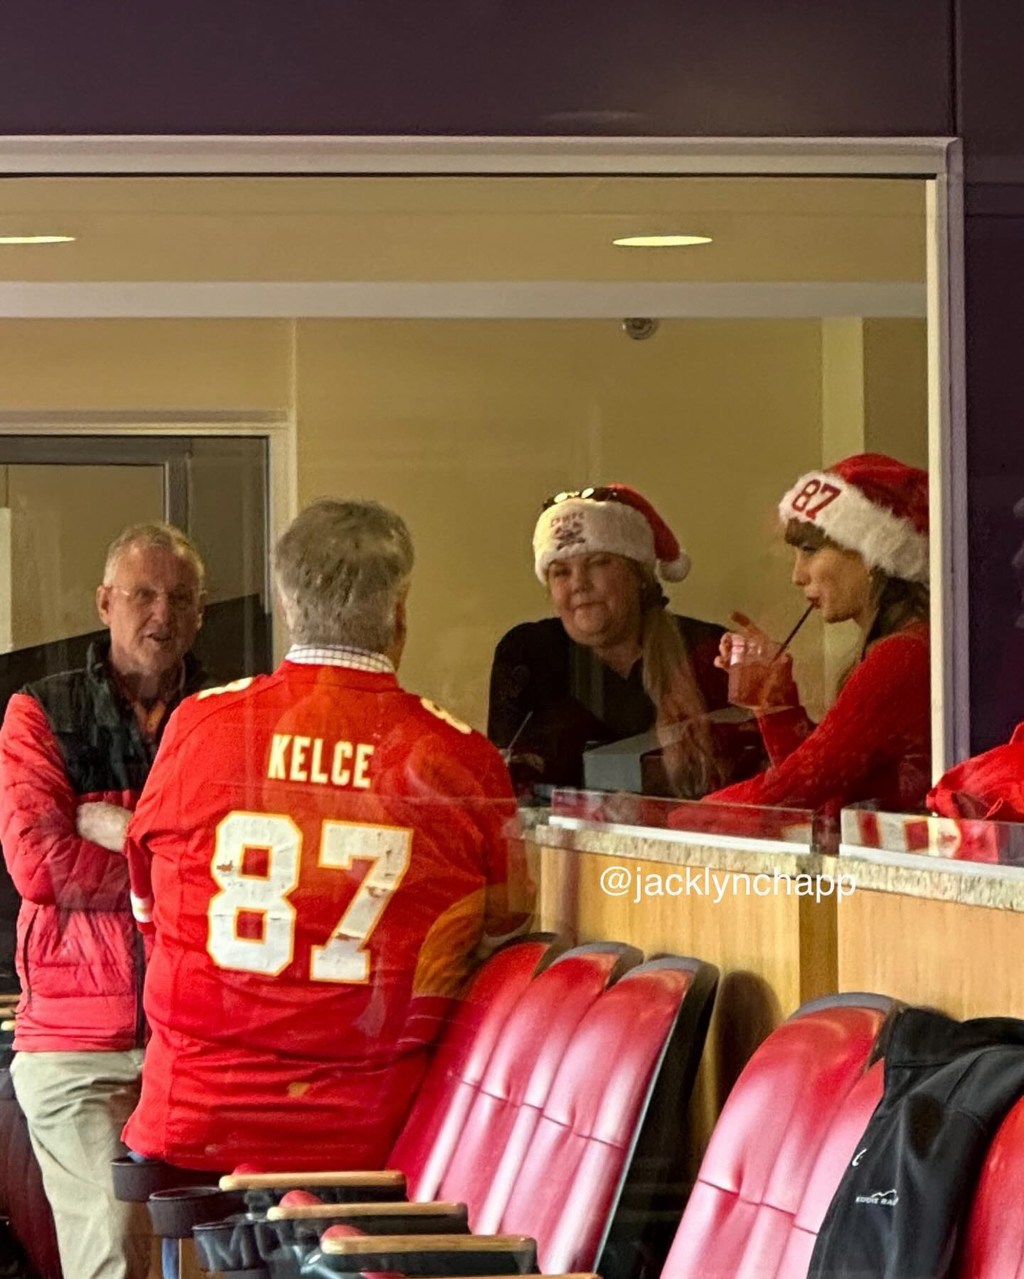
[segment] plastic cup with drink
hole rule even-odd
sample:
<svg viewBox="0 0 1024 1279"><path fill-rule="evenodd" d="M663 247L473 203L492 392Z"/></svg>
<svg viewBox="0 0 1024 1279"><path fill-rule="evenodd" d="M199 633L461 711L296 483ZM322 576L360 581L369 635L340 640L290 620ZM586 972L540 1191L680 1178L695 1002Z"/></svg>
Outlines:
<svg viewBox="0 0 1024 1279"><path fill-rule="evenodd" d="M772 666L779 653L780 645L762 635L743 635L737 634L732 636L729 654L728 681L728 701L735 706L755 709L765 704L766 684L773 674Z"/></svg>
<svg viewBox="0 0 1024 1279"><path fill-rule="evenodd" d="M809 605L782 643L773 640L754 628L740 634L731 633L728 654L728 700L732 705L756 710L770 703L769 688L776 676L776 665L814 607Z"/></svg>

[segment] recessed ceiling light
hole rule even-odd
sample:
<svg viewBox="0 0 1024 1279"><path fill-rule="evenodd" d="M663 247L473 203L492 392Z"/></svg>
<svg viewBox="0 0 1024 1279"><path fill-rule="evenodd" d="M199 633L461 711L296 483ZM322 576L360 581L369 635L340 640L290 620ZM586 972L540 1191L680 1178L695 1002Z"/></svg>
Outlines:
<svg viewBox="0 0 1024 1279"><path fill-rule="evenodd" d="M689 234L648 234L622 237L613 240L613 245L625 247L674 247L706 244L712 242L712 238L708 236Z"/></svg>
<svg viewBox="0 0 1024 1279"><path fill-rule="evenodd" d="M51 235L38 234L34 235L0 235L0 245L56 244L74 242L77 237L66 235Z"/></svg>

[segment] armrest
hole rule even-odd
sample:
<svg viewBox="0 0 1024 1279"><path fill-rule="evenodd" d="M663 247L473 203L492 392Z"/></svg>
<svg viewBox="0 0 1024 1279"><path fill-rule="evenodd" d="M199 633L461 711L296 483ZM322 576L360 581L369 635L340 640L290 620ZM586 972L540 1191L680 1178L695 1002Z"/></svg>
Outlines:
<svg viewBox="0 0 1024 1279"><path fill-rule="evenodd" d="M248 1210L255 1212L265 1212L289 1191L304 1190L326 1203L395 1201L404 1202L406 1198L406 1181L404 1173L394 1170L372 1171L308 1171L256 1173L233 1173L221 1179L221 1186L244 1191Z"/></svg>
<svg viewBox="0 0 1024 1279"><path fill-rule="evenodd" d="M325 1188L357 1188L365 1186L374 1189L393 1189L404 1194L406 1181L404 1172L390 1170L378 1171L360 1171L310 1171L230 1174L222 1177L219 1182L221 1190L288 1190L314 1187Z"/></svg>
<svg viewBox="0 0 1024 1279"><path fill-rule="evenodd" d="M224 1220L197 1225L193 1238L206 1269L241 1267L273 1245L284 1253L294 1249L294 1266L304 1262L324 1231L333 1227L336 1235L341 1229L366 1239L372 1248L379 1236L414 1235L425 1241L437 1235L468 1236L469 1229L466 1205L457 1203L347 1202L326 1201L307 1189L293 1189L284 1193L281 1203L262 1206ZM220 1192L244 1195L248 1202L271 1191ZM335 1193L332 1187L321 1194Z"/></svg>
<svg viewBox="0 0 1024 1279"><path fill-rule="evenodd" d="M396 1271L406 1276L505 1274L519 1275L536 1269L536 1245L532 1239L519 1235L472 1235L384 1236L368 1237L352 1236L345 1227L330 1227L320 1240L320 1254L333 1272L348 1273L355 1271Z"/></svg>
<svg viewBox="0 0 1024 1279"><path fill-rule="evenodd" d="M387 1234L409 1234L403 1223L414 1220L440 1234L460 1233L462 1229L468 1230L466 1204L451 1202L428 1202L414 1203L398 1202L364 1203L353 1202L340 1204L313 1203L293 1204L279 1204L268 1209L266 1215L267 1222L319 1220L334 1219L356 1226L368 1235L380 1234L381 1230L373 1223L388 1223Z"/></svg>

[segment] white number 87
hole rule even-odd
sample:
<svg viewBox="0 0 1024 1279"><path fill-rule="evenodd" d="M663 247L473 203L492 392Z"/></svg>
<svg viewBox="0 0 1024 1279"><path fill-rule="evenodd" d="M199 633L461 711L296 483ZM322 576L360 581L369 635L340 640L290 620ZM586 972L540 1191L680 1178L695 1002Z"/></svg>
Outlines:
<svg viewBox="0 0 1024 1279"><path fill-rule="evenodd" d="M211 873L220 890L211 898L208 910L208 953L219 967L277 977L294 959L296 909L288 897L299 885L303 832L288 815L236 811L223 818L217 828ZM369 956L364 947L410 863L412 829L326 820L322 822L318 866L347 871L355 860L371 861L370 869L325 944L311 947L310 980L327 982L366 983L369 979ZM238 926L241 912L260 916L259 937L240 936ZM246 850L263 850L267 859L264 873L255 874L245 871Z"/></svg>

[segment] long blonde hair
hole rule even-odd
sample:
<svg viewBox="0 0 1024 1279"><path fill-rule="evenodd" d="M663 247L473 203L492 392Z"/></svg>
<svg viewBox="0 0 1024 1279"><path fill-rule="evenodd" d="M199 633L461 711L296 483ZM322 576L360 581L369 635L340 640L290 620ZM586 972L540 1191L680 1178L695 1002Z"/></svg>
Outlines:
<svg viewBox="0 0 1024 1279"><path fill-rule="evenodd" d="M681 797L697 798L714 788L723 777L707 715L706 703L698 685L690 657L675 620L667 610L668 601L651 571L636 564L640 582L641 631L643 686L655 709L655 727L661 739L664 766L674 792Z"/></svg>

